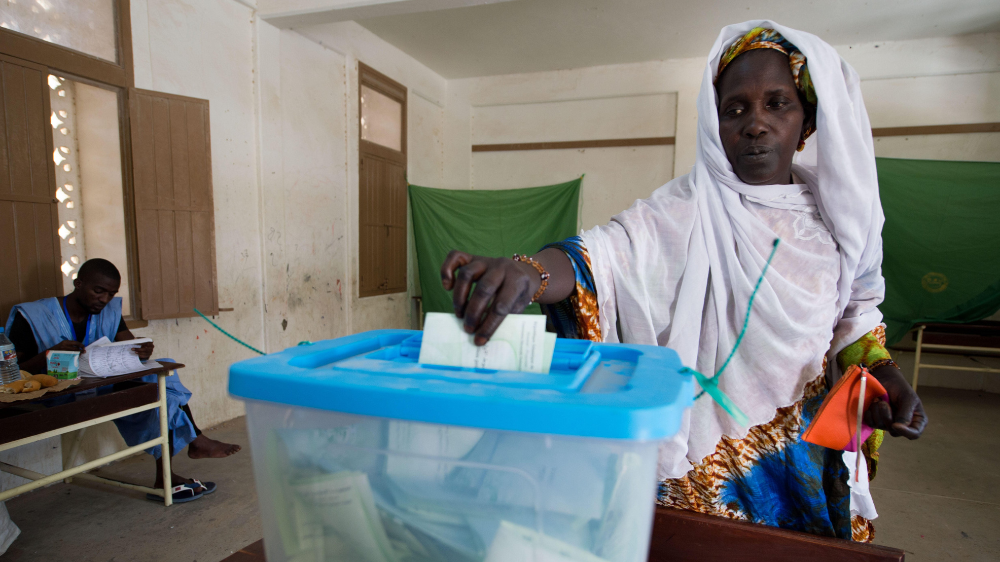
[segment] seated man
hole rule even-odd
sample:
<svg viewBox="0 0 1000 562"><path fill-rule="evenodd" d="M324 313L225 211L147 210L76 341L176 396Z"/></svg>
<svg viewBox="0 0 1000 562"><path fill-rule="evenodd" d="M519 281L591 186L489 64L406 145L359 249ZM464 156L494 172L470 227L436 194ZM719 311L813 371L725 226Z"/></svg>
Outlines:
<svg viewBox="0 0 1000 562"><path fill-rule="evenodd" d="M86 346L105 336L114 341L135 339L122 318L121 297L114 297L120 287L120 273L110 261L93 258L82 265L74 282L74 291L65 297L44 299L14 306L6 325L6 331L16 350L21 369L34 374L45 373L47 369L46 350L70 350L83 352ZM215 441L202 434L194 422L188 402L192 394L180 381L176 371L166 379L171 455L188 445L188 456L193 459L226 457L239 451L240 446ZM158 408L114 420L128 446L134 446L158 437L160 433ZM215 490L215 484L170 474L175 502L191 501ZM156 460L155 489L163 486L162 464L158 461L162 447L157 446L147 450ZM136 353L144 361L150 358L154 348L150 341L137 348ZM142 381L156 383L157 375L147 375ZM110 392L111 385L98 389L98 393ZM149 499L160 501L158 496L150 494Z"/></svg>

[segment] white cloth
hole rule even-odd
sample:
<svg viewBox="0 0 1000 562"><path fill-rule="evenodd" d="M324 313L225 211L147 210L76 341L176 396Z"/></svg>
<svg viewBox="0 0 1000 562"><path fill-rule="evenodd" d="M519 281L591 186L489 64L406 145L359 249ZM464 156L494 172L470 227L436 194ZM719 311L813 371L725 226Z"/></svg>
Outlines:
<svg viewBox="0 0 1000 562"><path fill-rule="evenodd" d="M833 370L835 354L882 322L877 306L883 299L881 228L884 220L879 199L871 131L856 72L826 43L812 35L758 19L723 28L709 56L698 101L699 120L696 163L689 175L677 178L603 225L582 234L590 255L600 310L600 324L605 340L669 346L677 351L684 363L711 377L726 360L742 327L749 299L776 237L783 240L756 297L745 338L718 385L749 417L750 427L771 421L778 409L801 400L804 386L819 375L824 354L829 351ZM796 159L795 175L804 185L749 186L740 181L729 164L720 139L714 78L721 53L735 40L756 26L774 28L803 52L818 96L817 129ZM739 426L706 395L687 413L681 432L661 448L660 478L679 478L713 451L723 435L744 438L749 428Z"/></svg>
<svg viewBox="0 0 1000 562"><path fill-rule="evenodd" d="M861 476L855 481L855 471L857 467L857 452L844 451L843 459L849 471L849 483L851 488L850 505L850 512L852 516L859 515L869 520L875 520L878 516L869 487L869 474L867 468L867 463L862 460L860 467Z"/></svg>
<svg viewBox="0 0 1000 562"><path fill-rule="evenodd" d="M20 529L13 522L10 518L4 502L0 502L0 555L4 554L12 543L20 535Z"/></svg>

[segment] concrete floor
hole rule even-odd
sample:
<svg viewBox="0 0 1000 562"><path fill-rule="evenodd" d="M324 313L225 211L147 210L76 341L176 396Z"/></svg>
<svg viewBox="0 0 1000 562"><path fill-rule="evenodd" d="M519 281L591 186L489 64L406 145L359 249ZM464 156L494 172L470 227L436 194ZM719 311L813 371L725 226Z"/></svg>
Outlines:
<svg viewBox="0 0 1000 562"><path fill-rule="evenodd" d="M216 492L193 502L167 507L145 499L142 493L101 484L79 481L70 485L58 484L19 497L6 503L11 517L21 530L21 535L0 559L4 562L36 561L127 562L216 562L260 538L262 534L244 418L239 418L205 432L214 439L242 445L243 451L224 459L190 460L184 450L173 458L176 474L218 484ZM142 454L103 468L97 473L119 480L149 485L153 482L155 466L150 456Z"/></svg>
<svg viewBox="0 0 1000 562"><path fill-rule="evenodd" d="M216 562L262 537L244 421L240 418L208 432L215 438L244 445L244 451L228 459L192 461L183 452L175 458L179 473L219 484L217 493L191 503L168 508L146 500L137 492L91 484L55 485L8 502L10 514L23 533L3 558L3 562L51 560L96 561ZM880 516L876 523L876 543L905 549L907 562L1000 560L1000 394L924 387L920 391L931 422L922 439L912 442L891 438L884 443L879 475L871 485ZM102 469L104 474L135 482L152 481L153 467L149 457L141 455Z"/></svg>
<svg viewBox="0 0 1000 562"><path fill-rule="evenodd" d="M887 438L882 448L879 472L870 486L880 516L875 522L877 544L905 549L907 562L940 561L1000 561L1000 394L920 386L920 395L930 420L928 428L920 439L915 441Z"/></svg>

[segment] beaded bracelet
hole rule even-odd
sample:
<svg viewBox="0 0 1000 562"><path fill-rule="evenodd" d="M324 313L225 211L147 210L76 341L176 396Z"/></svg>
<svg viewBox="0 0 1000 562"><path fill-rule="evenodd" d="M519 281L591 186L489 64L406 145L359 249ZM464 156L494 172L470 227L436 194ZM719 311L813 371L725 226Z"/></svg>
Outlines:
<svg viewBox="0 0 1000 562"><path fill-rule="evenodd" d="M540 298L547 288L550 275L539 262L526 255L515 253L512 258L515 261L527 263L537 270L541 279L541 285L532 298L529 304L536 302Z"/></svg>
<svg viewBox="0 0 1000 562"><path fill-rule="evenodd" d="M869 372L881 367L886 366L891 366L899 370L898 364L890 358L885 358L873 362L872 364L868 365Z"/></svg>

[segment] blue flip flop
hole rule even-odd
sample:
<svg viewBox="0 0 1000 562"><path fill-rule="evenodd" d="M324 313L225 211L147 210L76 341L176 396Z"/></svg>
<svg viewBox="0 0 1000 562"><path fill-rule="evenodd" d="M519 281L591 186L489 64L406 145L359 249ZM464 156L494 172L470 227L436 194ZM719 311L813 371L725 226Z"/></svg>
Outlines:
<svg viewBox="0 0 1000 562"><path fill-rule="evenodd" d="M216 491L217 487L216 483L212 482L208 482L204 483L196 479L192 479L194 484L196 484L195 488L200 487L204 488L203 494L210 494Z"/></svg>
<svg viewBox="0 0 1000 562"><path fill-rule="evenodd" d="M173 503L184 503L196 500L202 497L207 492L197 492L195 491L198 486L194 486L190 484L182 484L172 488L172 499ZM150 493L146 495L146 499L158 502L164 501L161 496Z"/></svg>

